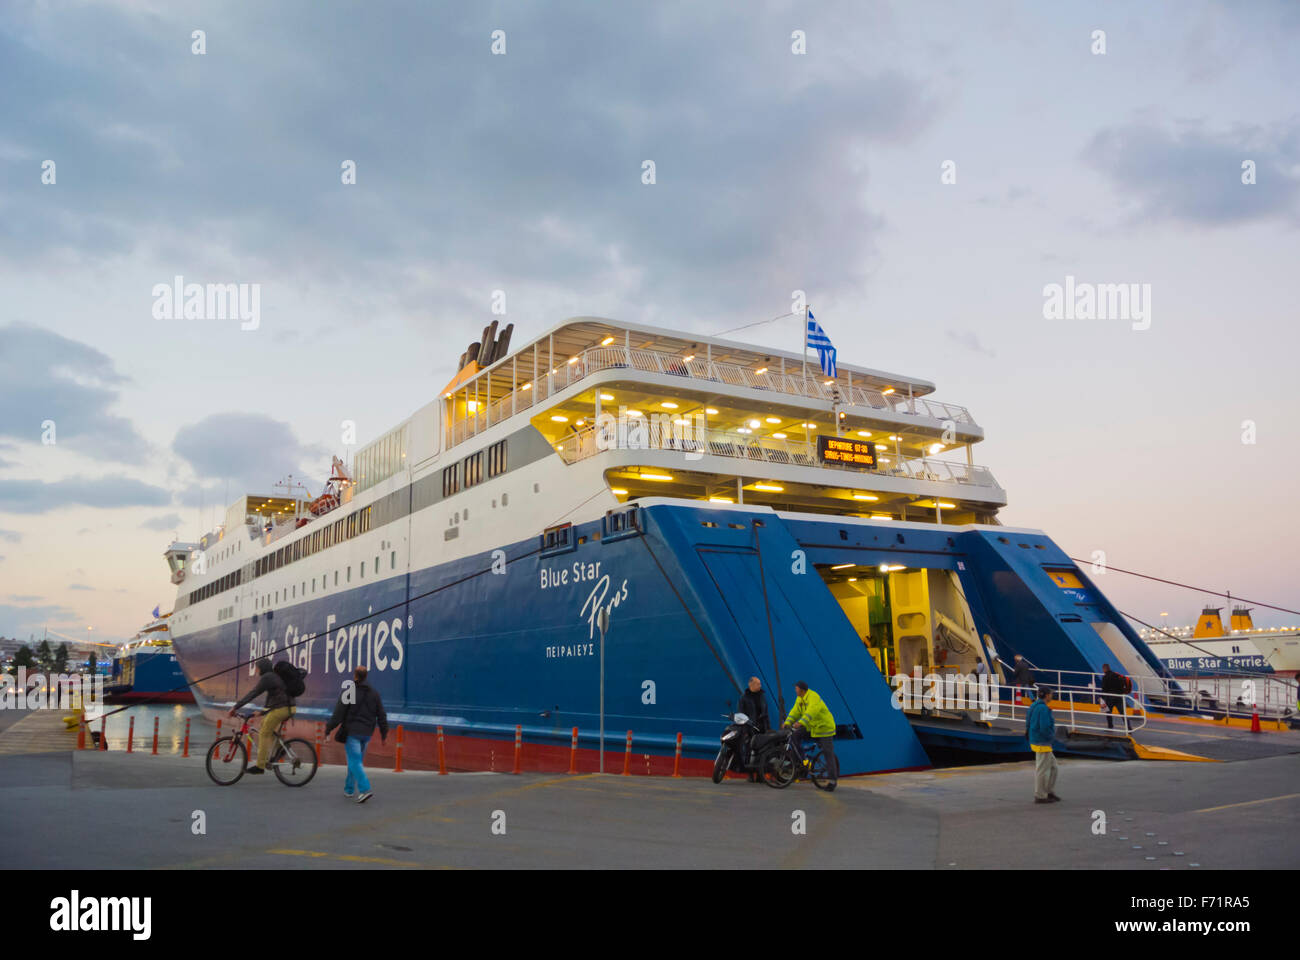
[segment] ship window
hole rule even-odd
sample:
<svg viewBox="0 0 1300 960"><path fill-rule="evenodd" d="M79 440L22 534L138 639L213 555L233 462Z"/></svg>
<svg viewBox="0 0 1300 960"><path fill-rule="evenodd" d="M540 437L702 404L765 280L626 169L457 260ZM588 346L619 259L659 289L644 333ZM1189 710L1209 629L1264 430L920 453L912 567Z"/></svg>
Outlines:
<svg viewBox="0 0 1300 960"><path fill-rule="evenodd" d="M465 487L472 487L484 479L484 455L481 450L463 460L465 467Z"/></svg>
<svg viewBox="0 0 1300 960"><path fill-rule="evenodd" d="M351 566L349 565L346 569L346 579L349 583L351 579Z"/></svg>
<svg viewBox="0 0 1300 960"><path fill-rule="evenodd" d="M451 496L459 491L459 465L457 464L443 469L443 497Z"/></svg>
<svg viewBox="0 0 1300 960"><path fill-rule="evenodd" d="M494 477L506 472L506 441L503 440L489 447L488 452L489 457L488 472L488 477Z"/></svg>
<svg viewBox="0 0 1300 960"><path fill-rule="evenodd" d="M380 557L375 555L373 569L376 574L378 574L380 567Z"/></svg>
<svg viewBox="0 0 1300 960"><path fill-rule="evenodd" d="M501 503L502 507L508 506L508 494L504 492L501 496Z"/></svg>
<svg viewBox="0 0 1300 960"><path fill-rule="evenodd" d="M334 573L334 585L338 586L339 578L339 574L337 570Z"/></svg>
<svg viewBox="0 0 1300 960"><path fill-rule="evenodd" d="M296 599L296 585L292 585L292 592L291 596Z"/></svg>
<svg viewBox="0 0 1300 960"><path fill-rule="evenodd" d="M571 523L565 523L554 527L547 528L541 536L540 546L543 555L562 552L575 549L575 545L573 537L573 528Z"/></svg>
<svg viewBox="0 0 1300 960"><path fill-rule="evenodd" d="M614 511L607 512L603 518L602 527L605 539L613 539L619 536L636 532L639 528L639 506L634 505Z"/></svg>
<svg viewBox="0 0 1300 960"><path fill-rule="evenodd" d="M360 565L360 571L359 576L363 579L365 575L366 561L362 561Z"/></svg>
<svg viewBox="0 0 1300 960"><path fill-rule="evenodd" d="M390 569L395 569L396 559L396 553L394 550L390 555Z"/></svg>

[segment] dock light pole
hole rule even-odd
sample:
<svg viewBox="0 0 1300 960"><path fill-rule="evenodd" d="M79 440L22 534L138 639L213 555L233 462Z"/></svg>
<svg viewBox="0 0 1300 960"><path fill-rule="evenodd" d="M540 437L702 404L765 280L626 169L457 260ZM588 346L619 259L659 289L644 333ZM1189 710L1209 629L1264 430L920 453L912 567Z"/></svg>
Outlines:
<svg viewBox="0 0 1300 960"><path fill-rule="evenodd" d="M609 614L608 607L602 607L597 614L597 626L600 632L600 672L599 695L599 773L604 774L605 768L605 639L609 621Z"/></svg>

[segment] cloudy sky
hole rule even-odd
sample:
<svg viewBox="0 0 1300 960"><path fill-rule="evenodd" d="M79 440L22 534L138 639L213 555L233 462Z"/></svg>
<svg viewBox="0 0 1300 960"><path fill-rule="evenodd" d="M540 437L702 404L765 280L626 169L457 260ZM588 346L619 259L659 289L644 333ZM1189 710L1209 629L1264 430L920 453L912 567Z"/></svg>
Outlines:
<svg viewBox="0 0 1300 960"><path fill-rule="evenodd" d="M350 3L127 0L57 4L9 0L0 10L0 635L130 635L173 591L160 553L174 533L195 537L243 487L263 490L286 473L320 478L349 418L364 443L434 396L490 315L492 290L504 290L518 343L568 315L595 314L712 333L781 313L802 289L847 361L920 375L939 384L938 397L967 405L989 435L977 454L1010 492L1003 522L1045 529L1072 554L1296 608L1297 349L1295 281L1300 220L1300 6L1289 2L1065 3ZM152 289L180 275L188 282L260 284L260 321L158 319ZM1078 282L1150 284L1150 321L1044 318L1044 286ZM1203 598L1109 573L1102 584L1128 613L1188 622ZM798 350L800 330L787 322L753 329L755 340ZM655 161L656 183L642 184L643 161Z"/></svg>

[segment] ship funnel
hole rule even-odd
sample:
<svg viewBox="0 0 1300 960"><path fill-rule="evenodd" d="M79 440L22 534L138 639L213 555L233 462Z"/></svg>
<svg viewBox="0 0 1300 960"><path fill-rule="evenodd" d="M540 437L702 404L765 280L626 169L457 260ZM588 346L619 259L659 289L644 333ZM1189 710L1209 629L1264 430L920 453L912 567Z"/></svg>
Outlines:
<svg viewBox="0 0 1300 960"><path fill-rule="evenodd" d="M1232 609L1230 621L1230 630L1235 631L1241 630L1246 631L1254 629L1253 621L1251 617L1251 608L1237 606Z"/></svg>
<svg viewBox="0 0 1300 960"><path fill-rule="evenodd" d="M1193 639L1212 638L1225 636L1220 614L1221 608L1206 606L1202 611L1193 633Z"/></svg>

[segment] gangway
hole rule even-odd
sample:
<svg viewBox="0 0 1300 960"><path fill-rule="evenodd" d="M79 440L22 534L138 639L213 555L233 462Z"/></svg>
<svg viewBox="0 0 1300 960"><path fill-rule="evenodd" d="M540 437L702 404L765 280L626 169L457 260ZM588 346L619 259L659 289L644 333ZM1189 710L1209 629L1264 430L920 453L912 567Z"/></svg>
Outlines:
<svg viewBox="0 0 1300 960"><path fill-rule="evenodd" d="M935 676L932 683L926 684L920 696L900 698L913 729L927 751L949 751L968 756L1001 756L1031 753L1025 726L1034 691L1021 687L994 683L974 684L960 678ZM1056 724L1055 751L1065 754L1122 759L1135 758L1132 734L1146 725L1148 716L1134 696L1115 694L1117 713L1111 715L1109 725L1098 701L1101 695L1088 686L1055 687L1048 702Z"/></svg>

